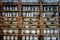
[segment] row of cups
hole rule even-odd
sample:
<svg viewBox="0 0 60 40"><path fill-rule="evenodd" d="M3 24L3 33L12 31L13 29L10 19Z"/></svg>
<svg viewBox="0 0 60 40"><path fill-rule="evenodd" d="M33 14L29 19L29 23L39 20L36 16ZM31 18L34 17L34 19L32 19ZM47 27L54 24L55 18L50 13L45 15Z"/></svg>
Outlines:
<svg viewBox="0 0 60 40"><path fill-rule="evenodd" d="M22 36L22 40L26 40L24 39L29 40L38 40L39 38L39 36Z"/></svg>
<svg viewBox="0 0 60 40"><path fill-rule="evenodd" d="M22 34L39 34L40 32L40 30L39 29L35 30L29 30L25 29L27 30L22 30Z"/></svg>
<svg viewBox="0 0 60 40"><path fill-rule="evenodd" d="M18 29L13 29L15 30L11 29L3 29L2 32L5 33L13 33L18 34Z"/></svg>
<svg viewBox="0 0 60 40"><path fill-rule="evenodd" d="M58 29L54 29L53 31L53 29L49 30L50 29L44 29L44 34L51 34L49 33L54 34L55 34L59 33L59 30Z"/></svg>
<svg viewBox="0 0 60 40"><path fill-rule="evenodd" d="M18 40L18 36L3 36L3 40Z"/></svg>

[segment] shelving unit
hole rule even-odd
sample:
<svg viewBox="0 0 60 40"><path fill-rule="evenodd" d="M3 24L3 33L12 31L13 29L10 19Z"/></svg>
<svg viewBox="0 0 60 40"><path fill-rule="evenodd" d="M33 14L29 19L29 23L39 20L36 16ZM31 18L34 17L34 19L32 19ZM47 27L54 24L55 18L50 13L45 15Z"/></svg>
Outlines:
<svg viewBox="0 0 60 40"><path fill-rule="evenodd" d="M60 0L49 0L51 1L47 0L0 0L0 40L60 40Z"/></svg>

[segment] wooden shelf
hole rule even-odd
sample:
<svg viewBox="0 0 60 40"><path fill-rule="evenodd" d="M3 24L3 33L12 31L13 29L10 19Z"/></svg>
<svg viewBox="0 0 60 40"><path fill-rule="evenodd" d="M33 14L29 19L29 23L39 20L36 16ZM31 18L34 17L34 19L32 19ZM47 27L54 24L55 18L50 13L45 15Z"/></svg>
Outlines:
<svg viewBox="0 0 60 40"><path fill-rule="evenodd" d="M25 25L34 26L38 26L40 24L22 24Z"/></svg>
<svg viewBox="0 0 60 40"><path fill-rule="evenodd" d="M35 29L41 29L39 28L21 28L25 30L26 29L30 29L28 30Z"/></svg>
<svg viewBox="0 0 60 40"><path fill-rule="evenodd" d="M14 4L10 3L11 4L8 3L4 4L3 2L2 6L8 6L6 5L11 6L18 6L18 2L17 4L12 3Z"/></svg>
<svg viewBox="0 0 60 40"><path fill-rule="evenodd" d="M6 23L2 25L19 25L17 24L12 24L14 23L10 24L12 23L6 24Z"/></svg>
<svg viewBox="0 0 60 40"><path fill-rule="evenodd" d="M33 36L34 35L39 36L41 34L22 34L20 35L27 36Z"/></svg>
<svg viewBox="0 0 60 40"><path fill-rule="evenodd" d="M49 24L51 25L47 24L44 24L44 26L48 25L49 26L56 26L60 25L60 24Z"/></svg>
<svg viewBox="0 0 60 40"><path fill-rule="evenodd" d="M5 33L7 34L1 33L1 35L17 35L18 37L18 34L11 34Z"/></svg>
<svg viewBox="0 0 60 40"><path fill-rule="evenodd" d="M2 17L5 18L19 18L17 17Z"/></svg>
<svg viewBox="0 0 60 40"><path fill-rule="evenodd" d="M39 12L39 9L38 11L32 10L34 11L30 10L22 10L22 12Z"/></svg>
<svg viewBox="0 0 60 40"><path fill-rule="evenodd" d="M53 10L51 11L43 11L46 12L58 12L60 11Z"/></svg>
<svg viewBox="0 0 60 40"><path fill-rule="evenodd" d="M43 14L44 12L60 12L60 0L59 0L59 3L57 4L54 3L54 4L44 4L44 3L42 3L42 0L39 0L39 2L38 3L32 3L32 2L31 3L23 3L23 2L21 2L21 0L18 0L18 3L10 3L8 2L8 3L2 3L2 0L0 0L0 21L2 21L3 23L0 24L0 31L3 29L13 29L14 30L14 29L18 29L19 32L18 32L18 34L14 34L12 33L12 34L9 33L2 33L0 32L0 35L17 35L18 36L18 40L22 40L22 36L27 36L28 35L28 36L35 36L35 35L41 38L39 40L45 40L43 39L44 38L44 36L49 36L50 35L50 36L56 35L58 37L60 35L60 33L57 34L45 34L43 33L44 32L44 29L47 29L48 30L48 29L51 29L52 30L52 29L60 29L60 24L44 24L44 22L60 22L60 16L56 16L56 18L58 18L58 20L52 20L50 19L50 20L47 20L45 21L44 18L55 18L50 16L45 16L45 17L43 17ZM24 17L22 16L22 12L39 12L40 13L39 16L33 16L33 17ZM36 29L37 30L37 29L40 30L40 34L27 34L27 33L26 34L21 34L22 30L25 30L28 29L28 30L32 30L32 29L35 30ZM4 17L4 16L7 16L5 15L3 16L1 15L2 14L2 12L18 12L18 17L16 16L16 17ZM22 6L39 6L39 10L23 10L21 9L22 8ZM44 10L44 6L58 6L59 7L58 10L52 10L50 11L50 10L49 11L47 10L46 11ZM3 6L17 6L18 8L17 10L3 10ZM57 26L57 28L51 28L51 27L48 28L44 26ZM28 23L25 24L24 22L34 22L34 23L31 24L28 24ZM27 21L27 20L23 20L24 18L30 18L31 20L29 20ZM37 28L32 28L32 27L30 27L30 26L37 26ZM35 21L32 20L34 18L39 19ZM13 19L12 18L16 18L16 21L13 21ZM8 18L11 18L12 20L11 21L8 20ZM29 26L29 28L27 28L22 26ZM3 20L4 18L7 18L7 20ZM13 22L19 22L15 24ZM4 22L9 22L9 23L4 23ZM12 27L12 26L17 26L17 27ZM35 22L38 22L38 24L37 23L35 24ZM6 7L6 9L9 9ZM31 15L30 13L29 15ZM7 15L9 16L8 14ZM10 16L11 16L11 13ZM26 15L27 16L28 14ZM13 15L15 15L13 14ZM34 9L34 8L33 8ZM35 14L36 15L36 14ZM32 18L32 19L31 18ZM2 19L2 20L1 19ZM6 40L7 40L7 39Z"/></svg>
<svg viewBox="0 0 60 40"><path fill-rule="evenodd" d="M2 10L2 12L18 12L18 10Z"/></svg>
<svg viewBox="0 0 60 40"><path fill-rule="evenodd" d="M25 18L39 18L37 17L22 17Z"/></svg>
<svg viewBox="0 0 60 40"><path fill-rule="evenodd" d="M55 17L59 18L60 18L60 16L56 16L52 17L53 16L47 16L43 18L54 18Z"/></svg>
<svg viewBox="0 0 60 40"><path fill-rule="evenodd" d="M11 20L12 21L7 20L3 20L3 22L19 22L16 20L17 21Z"/></svg>
<svg viewBox="0 0 60 40"><path fill-rule="evenodd" d="M42 34L48 36L48 35L52 36L53 35L59 36L60 34Z"/></svg>
<svg viewBox="0 0 60 40"><path fill-rule="evenodd" d="M39 20L35 21L30 20L28 21L24 21L23 19L23 22L39 22Z"/></svg>
<svg viewBox="0 0 60 40"><path fill-rule="evenodd" d="M44 22L59 22L60 20L56 21L57 20L48 20Z"/></svg>
<svg viewBox="0 0 60 40"><path fill-rule="evenodd" d="M14 27L1 27L1 29L18 29L18 27L12 28Z"/></svg>
<svg viewBox="0 0 60 40"><path fill-rule="evenodd" d="M43 28L46 29L56 29L56 28L52 28L48 27L50 28ZM57 29L58 29L59 28L57 28Z"/></svg>
<svg viewBox="0 0 60 40"><path fill-rule="evenodd" d="M28 5L33 6L39 6L41 4L22 4L22 6L27 6L25 5L30 6Z"/></svg>
<svg viewBox="0 0 60 40"><path fill-rule="evenodd" d="M59 4L43 4L43 6L59 6Z"/></svg>

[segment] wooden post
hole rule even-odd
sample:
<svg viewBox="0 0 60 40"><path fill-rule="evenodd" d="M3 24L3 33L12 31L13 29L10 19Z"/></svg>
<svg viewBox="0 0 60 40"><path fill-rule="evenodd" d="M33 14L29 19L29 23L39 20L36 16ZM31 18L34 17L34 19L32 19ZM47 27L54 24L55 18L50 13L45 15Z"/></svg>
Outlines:
<svg viewBox="0 0 60 40"><path fill-rule="evenodd" d="M1 27L3 26L2 23L2 17L1 13L2 7L2 0L0 0L0 40L3 40L3 36L1 34Z"/></svg>
<svg viewBox="0 0 60 40"><path fill-rule="evenodd" d="M21 10L21 0L18 0L18 12L19 10L18 14L19 12L18 21L18 30L19 28L18 40L22 40L21 29L22 31L22 21Z"/></svg>
<svg viewBox="0 0 60 40"><path fill-rule="evenodd" d="M43 7L42 0L40 0L40 27L41 29L40 40L44 40L43 37L43 25L44 27L43 23L44 25L43 18Z"/></svg>

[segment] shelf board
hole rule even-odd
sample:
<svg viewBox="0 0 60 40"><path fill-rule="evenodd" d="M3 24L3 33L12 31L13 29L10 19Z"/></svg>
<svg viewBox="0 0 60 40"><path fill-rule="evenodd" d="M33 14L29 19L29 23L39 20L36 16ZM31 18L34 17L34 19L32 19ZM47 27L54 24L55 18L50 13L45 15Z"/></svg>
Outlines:
<svg viewBox="0 0 60 40"><path fill-rule="evenodd" d="M24 35L28 36L30 35L33 36L34 35L39 36L41 34L21 34L22 36L26 36Z"/></svg>
<svg viewBox="0 0 60 40"><path fill-rule="evenodd" d="M23 25L34 26L38 26L40 24L23 24Z"/></svg>
<svg viewBox="0 0 60 40"><path fill-rule="evenodd" d="M10 21L8 20L3 20L3 22L10 22L12 21L12 23L15 22L19 22L17 20L15 21L12 20Z"/></svg>
<svg viewBox="0 0 60 40"><path fill-rule="evenodd" d="M19 18L17 17L2 17L5 18Z"/></svg>
<svg viewBox="0 0 60 40"><path fill-rule="evenodd" d="M51 35L56 35L56 36L60 35L60 34L42 34L47 36L48 35L53 36Z"/></svg>
<svg viewBox="0 0 60 40"><path fill-rule="evenodd" d="M1 29L18 29L18 27L12 28L14 27L1 27Z"/></svg>
<svg viewBox="0 0 60 40"><path fill-rule="evenodd" d="M1 33L1 35L15 35L19 36L17 35L28 36L32 36L36 35L34 36L44 35L49 36L47 35L53 36L51 35L56 35L56 36L60 35L60 34L10 34L6 33L8 34Z"/></svg>
<svg viewBox="0 0 60 40"><path fill-rule="evenodd" d="M8 6L6 5L11 6L18 6L18 2L17 4L11 3L3 3L3 6Z"/></svg>
<svg viewBox="0 0 60 40"><path fill-rule="evenodd" d="M18 12L18 10L2 10L2 12Z"/></svg>
<svg viewBox="0 0 60 40"><path fill-rule="evenodd" d="M11 34L5 33L7 34L1 33L1 35L17 35L18 37L18 34Z"/></svg>
<svg viewBox="0 0 60 40"><path fill-rule="evenodd" d="M21 28L24 29L31 29L29 30L36 29L41 29L39 28Z"/></svg>
<svg viewBox="0 0 60 40"><path fill-rule="evenodd" d="M60 24L44 24L45 27L46 25L49 26L56 26L60 25Z"/></svg>
<svg viewBox="0 0 60 40"><path fill-rule="evenodd" d="M44 22L60 22L60 20L56 21L57 20L48 20Z"/></svg>
<svg viewBox="0 0 60 40"><path fill-rule="evenodd" d="M43 9L43 12L60 12L55 10L49 11L44 11Z"/></svg>
<svg viewBox="0 0 60 40"><path fill-rule="evenodd" d="M46 29L59 29L57 28L43 28Z"/></svg>
<svg viewBox="0 0 60 40"><path fill-rule="evenodd" d="M43 18L52 18L56 17L59 18L60 18L60 16L56 16L52 17L53 16L46 16Z"/></svg>
<svg viewBox="0 0 60 40"><path fill-rule="evenodd" d="M40 4L32 4L34 3L30 4L26 3L25 5L25 3L21 3L22 6L40 6Z"/></svg>
<svg viewBox="0 0 60 40"><path fill-rule="evenodd" d="M28 21L24 21L23 19L23 22L39 22L39 20L35 21L30 20Z"/></svg>
<svg viewBox="0 0 60 40"><path fill-rule="evenodd" d="M43 6L59 6L59 4L43 4Z"/></svg>
<svg viewBox="0 0 60 40"><path fill-rule="evenodd" d="M22 17L25 18L39 18L37 17Z"/></svg>
<svg viewBox="0 0 60 40"><path fill-rule="evenodd" d="M20 10L23 12L40 12L40 10L37 11L33 10L34 11L30 10Z"/></svg>
<svg viewBox="0 0 60 40"><path fill-rule="evenodd" d="M10 24L11 23L7 24L5 23L2 25L13 25L17 26L19 24L12 24L14 23Z"/></svg>

